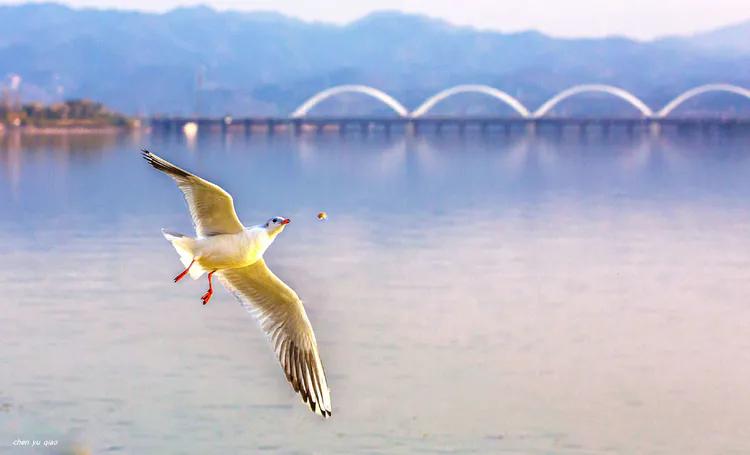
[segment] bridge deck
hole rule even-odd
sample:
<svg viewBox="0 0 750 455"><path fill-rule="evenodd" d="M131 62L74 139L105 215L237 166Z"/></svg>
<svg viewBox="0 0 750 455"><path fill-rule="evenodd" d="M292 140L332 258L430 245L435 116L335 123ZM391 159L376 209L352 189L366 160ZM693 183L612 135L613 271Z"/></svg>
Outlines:
<svg viewBox="0 0 750 455"><path fill-rule="evenodd" d="M281 131L291 131L297 134L305 132L340 131L358 130L364 133L374 130L395 131L410 131L416 133L424 131L441 131L445 128L456 129L461 132L469 128L484 130L500 127L504 129L523 127L528 129L549 128L559 129L571 126L584 130L589 127L597 127L607 130L613 127L623 127L628 130L666 127L689 128L750 128L750 118L733 118L649 117L634 118L620 117L605 118L599 117L550 117L534 118L512 117L439 117L435 116L414 118L400 117L315 117L293 118L276 117L218 118L186 117L162 117L149 119L148 123L154 131L182 131L186 124L195 123L199 130L220 130L224 132L241 129L248 133L263 132L270 134Z"/></svg>

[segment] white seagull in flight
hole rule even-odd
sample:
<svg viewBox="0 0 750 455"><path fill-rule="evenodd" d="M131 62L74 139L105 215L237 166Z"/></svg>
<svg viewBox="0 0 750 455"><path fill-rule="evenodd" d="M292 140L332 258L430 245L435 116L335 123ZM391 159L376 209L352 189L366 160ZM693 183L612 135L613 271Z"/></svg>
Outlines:
<svg viewBox="0 0 750 455"><path fill-rule="evenodd" d="M313 330L299 296L268 268L262 255L291 220L279 216L269 219L266 223L248 228L243 226L236 215L231 195L218 186L175 166L144 149L143 156L149 164L168 175L174 180L184 195L195 226L197 237L162 230L164 237L173 244L186 268L173 281L178 281L188 274L195 280L208 271L209 290L202 296L203 305L208 303L213 293L212 276L217 273L222 283L240 302L244 307L258 318L261 328L266 334L290 384L312 410L324 417L332 416L331 398Z"/></svg>

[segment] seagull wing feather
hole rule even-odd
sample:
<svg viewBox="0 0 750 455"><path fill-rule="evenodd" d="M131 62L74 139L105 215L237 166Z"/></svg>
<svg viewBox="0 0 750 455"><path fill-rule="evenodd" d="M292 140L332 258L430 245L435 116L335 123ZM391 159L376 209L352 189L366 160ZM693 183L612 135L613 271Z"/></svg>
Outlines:
<svg viewBox="0 0 750 455"><path fill-rule="evenodd" d="M244 228L236 214L231 195L220 187L180 168L147 150L143 150L143 158L155 168L167 174L174 180L184 195L195 226L197 235L203 237L220 234L232 234L241 232Z"/></svg>
<svg viewBox="0 0 750 455"><path fill-rule="evenodd" d="M329 417L332 411L330 394L321 360L319 356L315 336L302 303L295 291L278 278L267 266L261 258L253 264L242 268L228 269L218 272L220 278L225 287L236 296L242 305L258 319L261 327L267 336L289 383L313 411L324 417Z"/></svg>

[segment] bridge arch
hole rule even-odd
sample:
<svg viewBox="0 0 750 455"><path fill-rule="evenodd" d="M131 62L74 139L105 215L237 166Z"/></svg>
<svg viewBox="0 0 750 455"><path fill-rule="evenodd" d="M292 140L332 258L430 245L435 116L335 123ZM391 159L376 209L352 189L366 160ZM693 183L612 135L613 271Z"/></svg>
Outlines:
<svg viewBox="0 0 750 455"><path fill-rule="evenodd" d="M657 114L658 117L665 117L682 104L693 97L710 92L723 92L736 94L750 99L750 90L739 86L721 83L713 83L695 87L684 92L665 105Z"/></svg>
<svg viewBox="0 0 750 455"><path fill-rule="evenodd" d="M609 94L621 98L639 110L643 116L650 117L654 115L653 111L640 99L631 93L621 88L609 85L601 84L585 84L571 87L558 93L543 104L534 112L533 117L541 117L545 115L559 103L568 98L583 93L599 92Z"/></svg>
<svg viewBox="0 0 750 455"><path fill-rule="evenodd" d="M503 102L511 107L523 117L529 117L531 114L523 104L515 98L507 93L490 86L475 84L465 84L456 86L443 90L428 98L418 107L411 113L411 117L417 118L422 116L432 109L435 105L452 96L462 93L478 93L487 95L495 98Z"/></svg>
<svg viewBox="0 0 750 455"><path fill-rule="evenodd" d="M294 119L306 116L309 111L321 102L333 96L343 93L361 93L367 95L380 101L388 106L400 116L404 117L408 116L408 110L398 101L386 93L382 91L369 86L361 85L339 85L321 91L308 99L295 110L291 115Z"/></svg>

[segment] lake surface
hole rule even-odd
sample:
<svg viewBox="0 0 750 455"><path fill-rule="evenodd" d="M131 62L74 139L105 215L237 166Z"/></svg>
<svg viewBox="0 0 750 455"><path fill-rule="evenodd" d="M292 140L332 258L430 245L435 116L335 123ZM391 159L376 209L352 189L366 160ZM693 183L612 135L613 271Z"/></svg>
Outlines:
<svg viewBox="0 0 750 455"><path fill-rule="evenodd" d="M146 135L6 136L0 136L0 340L0 448L11 453L75 453L172 454L299 453L304 454L396 453L559 454L749 454L750 450L750 135L697 134L631 137L490 135L398 136L201 136L193 140ZM270 267L301 294L316 332L332 393L334 416L326 422L310 413L288 386L254 320L221 288L207 307L200 304L206 280L171 283L182 267L173 249L159 234L162 227L190 233L192 223L172 181L145 165L138 152L143 146L231 191L241 219L249 226L279 214L294 220L265 255ZM58 440L54 449L13 447L16 440ZM321 209L329 213L326 223L314 218Z"/></svg>

